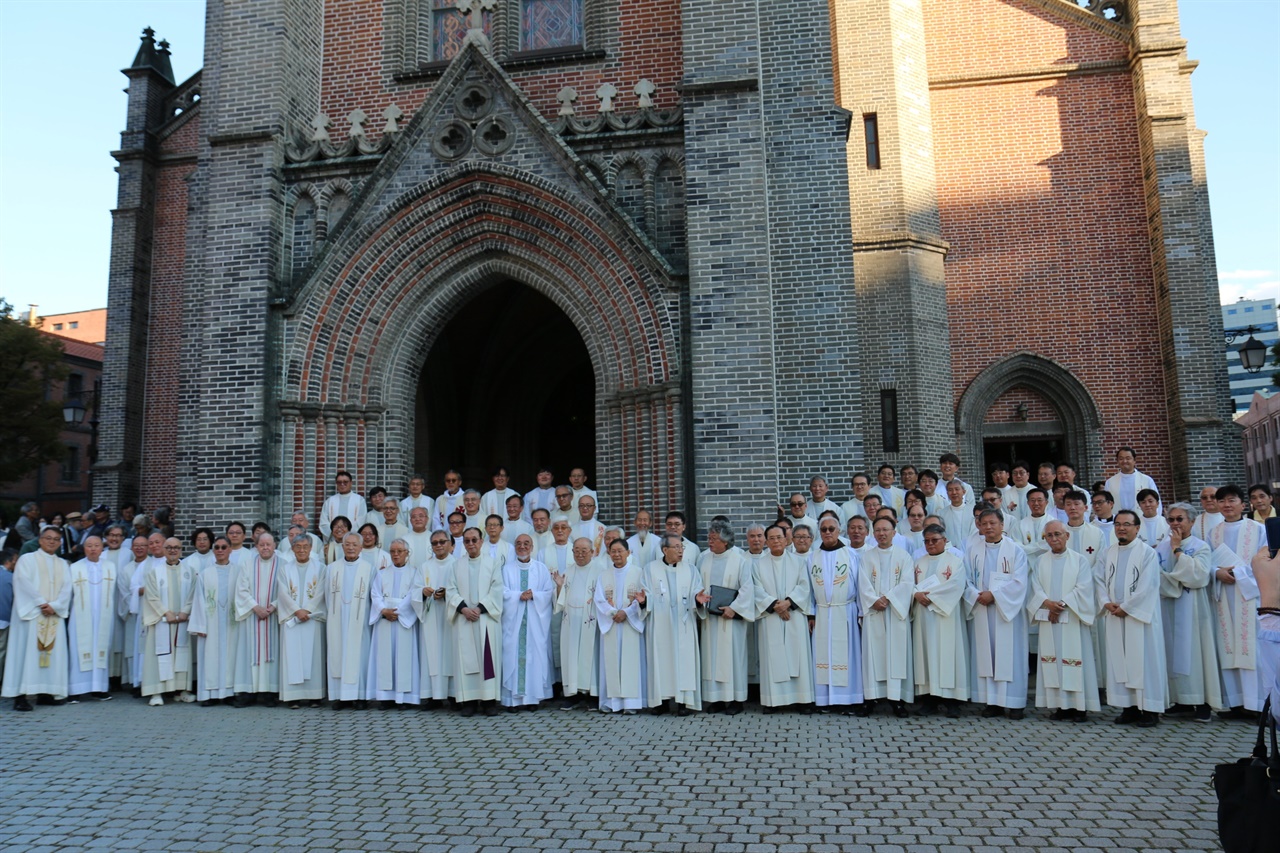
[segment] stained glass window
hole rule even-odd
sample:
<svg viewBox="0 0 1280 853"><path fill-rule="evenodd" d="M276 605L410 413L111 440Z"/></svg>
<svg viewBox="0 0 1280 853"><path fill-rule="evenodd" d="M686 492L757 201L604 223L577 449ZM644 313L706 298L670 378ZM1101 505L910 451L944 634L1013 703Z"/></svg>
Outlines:
<svg viewBox="0 0 1280 853"><path fill-rule="evenodd" d="M468 17L456 8L456 0L431 0L432 4L431 32L432 38L432 49L431 58L435 61L449 61L458 53L469 27ZM491 35L492 13L485 10L481 15L483 32L487 35Z"/></svg>
<svg viewBox="0 0 1280 853"><path fill-rule="evenodd" d="M520 50L527 51L571 47L583 44L583 0L521 0L521 23Z"/></svg>

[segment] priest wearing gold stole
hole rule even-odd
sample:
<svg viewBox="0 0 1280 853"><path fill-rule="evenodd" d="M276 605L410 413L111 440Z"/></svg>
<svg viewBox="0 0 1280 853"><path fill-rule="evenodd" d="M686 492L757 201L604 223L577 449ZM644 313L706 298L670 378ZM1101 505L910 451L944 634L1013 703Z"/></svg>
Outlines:
<svg viewBox="0 0 1280 853"><path fill-rule="evenodd" d="M1028 552L1003 534L1003 514L988 508L979 515L979 528L982 538L969 546L965 555L970 577L964 597L972 615L974 672L976 676L974 701L986 704L983 715L989 717L1001 716L1007 708L1009 719L1022 719L1027 699L1028 660L1028 638L1025 608L1029 585ZM1033 491L1030 497L1033 513L1027 521L1034 521L1038 495ZM1047 545L1033 552L1047 551Z"/></svg>
<svg viewBox="0 0 1280 853"><path fill-rule="evenodd" d="M326 694L325 656L324 652L326 568L312 537L304 531L295 536L291 544L293 560L281 563L277 578L277 618L280 623L280 698L293 709L298 709L303 701L309 701L312 707L319 707Z"/></svg>
<svg viewBox="0 0 1280 853"><path fill-rule="evenodd" d="M326 667L328 682L328 697L337 711L354 702L358 709L366 705L366 673L369 655L371 633L368 621L372 577L376 569L362 557L362 539L358 534L348 533L342 541L343 559L329 564L326 570L328 591L326 597Z"/></svg>
<svg viewBox="0 0 1280 853"><path fill-rule="evenodd" d="M242 623L239 641L248 653L240 658L241 663L248 662L248 673L237 673L237 680L246 683L249 690L237 697L241 704L250 701L261 701L264 705L273 706L277 703L280 690L279 667L279 621L277 616L277 580L283 561L277 554L274 534L261 532L255 542L255 551L241 558L235 594L235 617Z"/></svg>
<svg viewBox="0 0 1280 853"><path fill-rule="evenodd" d="M1169 535L1156 550L1162 568L1160 589L1166 658L1171 702L1170 714L1192 714L1197 722L1210 722L1212 709L1225 711L1208 589L1212 577L1211 550L1206 542L1191 534L1196 514L1191 504L1180 502L1168 506L1167 513Z"/></svg>
<svg viewBox="0 0 1280 853"><path fill-rule="evenodd" d="M456 560L452 552L452 540L447 531L437 530L431 534L430 551L425 559L418 559L418 582L412 602L418 615L419 625L420 698L424 707L432 707L442 703L454 695L453 680L453 640L451 627L446 617L445 595L447 586L453 574Z"/></svg>
<svg viewBox="0 0 1280 853"><path fill-rule="evenodd" d="M862 642L859 621L859 573L863 569L855 547L840 542L838 519L829 515L823 517L818 526L821 543L804 557L812 585L815 610L812 631L815 672L815 700L819 709L845 705L846 712L866 713L862 680ZM856 515L849 521L860 520L865 526L865 519Z"/></svg>
<svg viewBox="0 0 1280 853"><path fill-rule="evenodd" d="M235 619L235 592L239 566L231 562L232 544L226 536L216 536L212 542L213 563L197 571L193 594L191 617L188 624L189 635L196 637L196 661L199 673L196 697L203 707L209 707L234 698L236 692L245 692L250 688L246 682L236 683L236 673L249 674L247 661L239 661L240 654L247 655L248 649L239 642L240 622Z"/></svg>
<svg viewBox="0 0 1280 853"><path fill-rule="evenodd" d="M787 550L785 533L775 524L764 531L766 551L754 561L752 581L755 595L755 638L758 643L760 702L765 713L787 705L811 705L814 701L813 664L807 617L811 611L813 599L807 568L801 559Z"/></svg>
<svg viewBox="0 0 1280 853"><path fill-rule="evenodd" d="M943 526L939 523L925 525L922 538L925 554L916 560L912 628L913 666L916 696L922 698L925 712L935 711L939 702L946 705L948 718L959 718L959 703L970 699L969 659L965 609L962 604L967 585L967 577L962 558L948 548Z"/></svg>
<svg viewBox="0 0 1280 853"><path fill-rule="evenodd" d="M150 706L164 705L163 694L170 693L179 702L195 702L195 696L191 692L193 659L187 625L192 607L196 571L181 562L182 549L181 540L170 538L163 542L164 559L152 564L146 575L141 617L144 628L141 642L143 648L142 695L151 697Z"/></svg>
<svg viewBox="0 0 1280 853"><path fill-rule="evenodd" d="M63 704L68 693L68 677L70 661L65 624L70 610L73 588L67 562L56 555L63 541L61 531L55 527L46 527L38 536L38 550L19 557L13 576L13 603L8 650L0 696L14 699L15 711L32 711L27 695L38 695L43 703Z"/></svg>
<svg viewBox="0 0 1280 853"><path fill-rule="evenodd" d="M596 586L594 600L600 635L599 693L601 711L632 714L645 706L644 690L646 681L644 631L647 599L642 568L632 563L625 538L613 538L607 547L607 555L610 565L601 569Z"/></svg>
<svg viewBox="0 0 1280 853"><path fill-rule="evenodd" d="M598 581L599 566L593 555L593 543L581 537L572 543L570 560L564 564L560 545L553 546L550 563L544 551L543 561L552 569L552 576L558 588L554 615L560 622L560 651L562 691L565 701L560 710L572 710L581 706L588 696L599 696L599 682L596 651L598 636L596 621L595 588ZM561 515L552 525L558 541L569 533L569 522Z"/></svg>
<svg viewBox="0 0 1280 853"><path fill-rule="evenodd" d="M914 700L914 678L912 670L911 625L912 597L915 585L913 560L910 554L894 544L895 526L891 518L883 515L872 524L876 547L863 553L859 575L859 597L862 615L863 669L864 698L868 701L883 700L891 702L895 716L908 717L906 703Z"/></svg>
<svg viewBox="0 0 1280 853"><path fill-rule="evenodd" d="M481 531L469 526L463 533L464 556L458 559L446 591L447 617L453 629L456 700L463 705L462 716L473 716L482 705L487 715L497 714L501 686L503 585L502 566L483 553Z"/></svg>
<svg viewBox="0 0 1280 853"><path fill-rule="evenodd" d="M722 707L730 715L740 713L747 698L748 684L747 621L755 617L755 599L750 564L741 550L733 547L734 533L727 521L713 520L708 529L708 551L699 556L697 566L702 578L704 593L711 596L697 614L703 619L701 638L702 692L704 703ZM717 587L731 600L717 603ZM723 603L718 613L713 605Z"/></svg>
<svg viewBox="0 0 1280 853"><path fill-rule="evenodd" d="M80 543L86 556L69 567L73 590L68 629L69 650L74 659L70 669L69 695L74 696L92 693L98 700L109 700L109 672L113 630L115 623L115 565L102 558L104 543L100 537L91 534Z"/></svg>
<svg viewBox="0 0 1280 853"><path fill-rule="evenodd" d="M1036 560L1031 573L1031 593L1027 601L1027 614L1039 637L1035 706L1053 709L1051 720L1085 722L1089 711L1099 711L1097 675L1090 628L1094 623L1098 609L1091 562L1084 556L1068 548L1070 534L1063 523L1054 521L1045 526L1043 536L1050 550Z"/></svg>
<svg viewBox="0 0 1280 853"><path fill-rule="evenodd" d="M1136 511L1126 509L1116 512L1114 528L1115 543L1106 550L1095 574L1095 587L1104 612L1101 628L1107 632L1106 651L1108 658L1106 689L1108 705L1123 709L1116 723L1135 723L1141 727L1154 727L1167 707L1168 687L1159 601L1160 567L1157 555L1140 537L1140 518Z"/></svg>
<svg viewBox="0 0 1280 853"><path fill-rule="evenodd" d="M421 589L418 571L408 564L409 548L403 539L397 537L387 545L392 564L379 570L372 578L369 620L372 630L367 679L369 698L380 701L384 709L402 705L418 705L420 700L417 625L417 613L413 606L413 591Z"/></svg>
<svg viewBox="0 0 1280 853"><path fill-rule="evenodd" d="M1224 521L1210 531L1209 545L1214 549L1211 562L1214 574L1211 594L1215 604L1217 645L1224 689L1223 702L1232 709L1225 716L1231 719L1252 719L1250 712L1261 711L1267 691L1259 682L1256 654L1257 611L1259 591L1251 569L1252 558L1266 547L1266 533L1262 524L1244 517L1244 493L1238 486L1230 484L1220 488L1216 495Z"/></svg>

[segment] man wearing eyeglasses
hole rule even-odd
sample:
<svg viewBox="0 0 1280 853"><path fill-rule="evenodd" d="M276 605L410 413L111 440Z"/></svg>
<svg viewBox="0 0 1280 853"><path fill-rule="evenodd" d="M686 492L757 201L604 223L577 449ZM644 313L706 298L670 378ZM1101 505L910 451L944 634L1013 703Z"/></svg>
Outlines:
<svg viewBox="0 0 1280 853"><path fill-rule="evenodd" d="M462 716L473 716L482 705L488 715L497 714L501 682L503 585L502 566L482 553L482 537L479 528L469 527L463 533L464 556L457 561L446 589L447 616L453 627L455 661L454 668L456 699L463 707Z"/></svg>
<svg viewBox="0 0 1280 853"><path fill-rule="evenodd" d="M788 504L789 520L794 528L800 526L808 527L816 539L818 528L818 521L808 514L808 505L805 496L798 491L789 496Z"/></svg>
<svg viewBox="0 0 1280 853"><path fill-rule="evenodd" d="M196 698L205 708L233 698L236 692L248 692L248 684L236 685L234 676L238 669L237 662L243 657L242 672L249 672L247 644L238 643L242 623L234 618L235 592L238 568L230 559L232 545L225 536L217 536L211 546L215 562L197 571L194 587L189 633L196 638L196 660L199 677L197 684Z"/></svg>
<svg viewBox="0 0 1280 853"><path fill-rule="evenodd" d="M1139 538L1141 521L1136 511L1124 508L1116 513L1114 527L1115 542L1105 551L1095 574L1096 590L1104 612L1100 629L1105 631L1107 703L1123 710L1115 723L1154 727L1167 706L1167 679L1159 601L1161 572L1157 553Z"/></svg>
<svg viewBox="0 0 1280 853"><path fill-rule="evenodd" d="M1170 698L1173 704L1168 714L1193 714L1196 722L1210 722L1210 707L1224 710L1208 588L1212 576L1210 547L1192 534L1195 511L1189 503L1179 502L1171 505L1167 511L1169 534L1156 549L1162 571L1160 587L1165 648L1168 669Z"/></svg>

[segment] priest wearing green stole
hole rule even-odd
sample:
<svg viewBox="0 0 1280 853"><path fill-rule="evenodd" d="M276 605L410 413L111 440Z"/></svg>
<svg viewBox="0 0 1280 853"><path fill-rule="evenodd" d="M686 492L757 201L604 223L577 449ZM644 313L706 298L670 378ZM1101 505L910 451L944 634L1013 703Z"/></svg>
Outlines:
<svg viewBox="0 0 1280 853"><path fill-rule="evenodd" d="M65 623L70 611L72 592L71 576L66 561L56 555L62 540L59 528L49 526L39 534L37 551L20 556L14 571L13 586L14 597L8 650L1 694L7 698L13 698L16 711L32 711L27 695L39 695L43 701L62 705L68 693L69 654Z"/></svg>

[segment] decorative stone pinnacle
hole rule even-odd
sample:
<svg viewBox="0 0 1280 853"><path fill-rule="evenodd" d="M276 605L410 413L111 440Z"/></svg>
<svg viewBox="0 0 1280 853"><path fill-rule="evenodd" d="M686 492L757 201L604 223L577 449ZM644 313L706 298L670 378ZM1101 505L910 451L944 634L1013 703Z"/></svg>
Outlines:
<svg viewBox="0 0 1280 853"><path fill-rule="evenodd" d="M599 112L603 113L610 113L614 111L613 99L617 96L618 92L616 88L611 83L607 82L598 87L596 95L600 100Z"/></svg>
<svg viewBox="0 0 1280 853"><path fill-rule="evenodd" d="M332 126L333 122L328 116L323 113L318 113L311 122L311 126L313 130L311 137L311 141L316 142L330 142L330 136L327 129Z"/></svg>
<svg viewBox="0 0 1280 853"><path fill-rule="evenodd" d="M652 96L656 89L655 85L648 79L642 79L636 83L633 92L638 98L638 105L639 109L650 109L654 106Z"/></svg>
<svg viewBox="0 0 1280 853"><path fill-rule="evenodd" d="M153 41L155 34L155 30L149 26L146 26L143 31L143 40L148 40Z"/></svg>
<svg viewBox="0 0 1280 853"><path fill-rule="evenodd" d="M562 116L571 116L575 115L573 104L578 98L578 93L571 87L566 86L560 90L556 97L557 101L561 104L558 115Z"/></svg>
<svg viewBox="0 0 1280 853"><path fill-rule="evenodd" d="M393 102L381 112L386 122L383 128L383 134L400 132L399 121L403 114L402 110Z"/></svg>
<svg viewBox="0 0 1280 853"><path fill-rule="evenodd" d="M365 137L365 133L363 125L368 119L367 114L362 110L358 108L350 113L347 117L350 127L348 132L348 136L353 138L357 137L361 138Z"/></svg>

